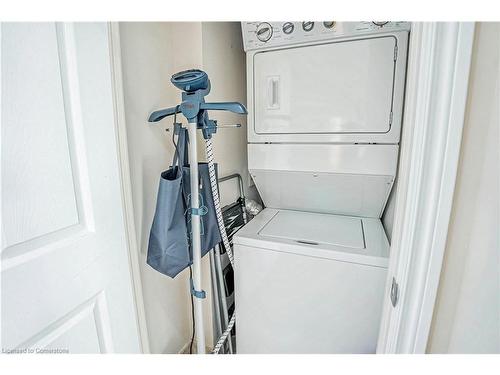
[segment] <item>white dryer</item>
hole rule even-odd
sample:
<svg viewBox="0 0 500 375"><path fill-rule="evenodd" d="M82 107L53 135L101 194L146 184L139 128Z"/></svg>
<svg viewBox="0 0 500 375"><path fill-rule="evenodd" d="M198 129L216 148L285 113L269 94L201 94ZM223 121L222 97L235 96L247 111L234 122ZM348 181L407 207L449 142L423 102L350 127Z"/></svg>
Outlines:
<svg viewBox="0 0 500 375"><path fill-rule="evenodd" d="M396 175L402 115L409 23L405 23L257 22L242 24L244 44L247 52L248 122L248 167L266 209L234 236L237 353L368 353L375 352L389 255L389 244L380 220Z"/></svg>

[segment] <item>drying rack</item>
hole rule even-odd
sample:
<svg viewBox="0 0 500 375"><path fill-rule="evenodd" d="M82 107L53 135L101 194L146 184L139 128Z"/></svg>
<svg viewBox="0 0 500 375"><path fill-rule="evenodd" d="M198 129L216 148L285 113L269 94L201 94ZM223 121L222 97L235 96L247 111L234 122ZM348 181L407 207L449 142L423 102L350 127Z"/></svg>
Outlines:
<svg viewBox="0 0 500 375"><path fill-rule="evenodd" d="M218 245L210 254L210 263L212 275L213 304L214 326L215 333L214 337L219 337L225 330L229 322L229 318L234 312L234 271L231 265L224 246ZM247 214L245 206L245 198L243 186L243 180L240 174L236 173L222 177L218 179L219 184L226 181L237 179L239 188L239 196L236 201L223 207L222 211L225 227L231 246L234 234L248 222L249 215ZM235 329L234 327L225 344L222 349L226 353L235 353L235 343L234 341Z"/></svg>

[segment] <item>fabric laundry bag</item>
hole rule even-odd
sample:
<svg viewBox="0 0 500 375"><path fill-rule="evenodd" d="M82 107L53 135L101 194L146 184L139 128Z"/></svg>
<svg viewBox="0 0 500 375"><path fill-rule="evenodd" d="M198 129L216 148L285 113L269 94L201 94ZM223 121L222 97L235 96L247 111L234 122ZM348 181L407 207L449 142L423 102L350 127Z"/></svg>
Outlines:
<svg viewBox="0 0 500 375"><path fill-rule="evenodd" d="M178 133L178 140L172 166L167 170L161 173L155 213L150 233L147 258L147 263L157 271L173 278L184 269L192 264L192 253L190 245L191 230L190 189L190 169L187 163L187 147L188 139L187 130L179 126ZM211 190L208 163L199 163L198 167L199 177L199 201L200 211L205 214L200 216L202 257L211 249L221 241Z"/></svg>

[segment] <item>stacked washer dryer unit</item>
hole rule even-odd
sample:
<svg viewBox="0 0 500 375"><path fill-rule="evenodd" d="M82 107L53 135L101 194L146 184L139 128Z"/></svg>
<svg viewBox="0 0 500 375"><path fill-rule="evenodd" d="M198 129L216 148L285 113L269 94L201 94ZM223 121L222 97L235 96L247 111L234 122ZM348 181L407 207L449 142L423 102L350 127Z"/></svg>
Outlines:
<svg viewBox="0 0 500 375"><path fill-rule="evenodd" d="M248 168L266 208L235 235L235 286L238 353L375 353L388 266L389 244L380 219L395 179L401 130L409 23L327 22L254 22L242 24L244 46L247 53L248 121Z"/></svg>

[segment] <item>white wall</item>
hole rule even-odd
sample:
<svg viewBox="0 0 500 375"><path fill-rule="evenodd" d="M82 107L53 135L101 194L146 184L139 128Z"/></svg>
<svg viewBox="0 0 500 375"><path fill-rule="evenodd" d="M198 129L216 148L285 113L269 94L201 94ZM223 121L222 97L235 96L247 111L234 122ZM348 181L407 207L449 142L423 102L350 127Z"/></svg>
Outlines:
<svg viewBox="0 0 500 375"><path fill-rule="evenodd" d="M211 94L206 98L210 101L238 101L246 105L246 57L243 48L241 33L241 27L239 22L202 22L203 69L208 73L212 83ZM242 128L221 128L213 138L214 156L219 165L219 176L224 176L234 173L240 173L243 177L246 193L255 198L255 189L248 189L249 177L247 166L247 140L246 117L223 111L219 112L212 112L211 116L216 119L220 125L242 124ZM235 201L238 196L237 182L233 180L229 182L225 182L220 185L222 205ZM204 149L199 154L205 156ZM204 147L204 142L199 143Z"/></svg>
<svg viewBox="0 0 500 375"><path fill-rule="evenodd" d="M247 102L246 97L246 55L243 49L240 22L202 22L203 69L208 73L212 83L211 94L207 97L211 101L237 101L242 103L246 106ZM226 112L214 112L210 114L217 120L220 125L230 125L241 124L241 128L221 128L213 139L214 153L215 158L219 165L219 176L226 176L233 173L239 173L243 179L245 197L261 201L254 184L250 179L248 171L247 148L247 117ZM236 179L220 184L221 201L223 205L234 202L239 195L238 185ZM204 150L200 150L200 155L204 155Z"/></svg>
<svg viewBox="0 0 500 375"><path fill-rule="evenodd" d="M499 121L500 23L482 23L477 24L469 89L468 107L462 142L460 162L445 256L428 348L429 353L500 353L500 298L499 215Z"/></svg>
<svg viewBox="0 0 500 375"><path fill-rule="evenodd" d="M156 353L176 353L183 347L190 337L190 316L187 272L183 272L173 280L155 271L146 264L146 253L150 227L154 212L160 172L168 168L172 160L173 150L170 133L165 132L168 122L152 125L147 122L148 115L153 110L176 104L179 98L178 92L170 83L170 76L179 70L198 65L201 55L200 48L187 49L178 44L182 41L189 43L192 38L197 44L200 39L196 36L197 24L147 23L121 23L120 27L125 110L134 205L135 222L141 251L142 281L151 352ZM190 29L190 33L181 33L186 28Z"/></svg>
<svg viewBox="0 0 500 375"><path fill-rule="evenodd" d="M242 46L240 24L236 23L120 23L123 74L127 129L135 218L141 252L142 277L145 307L152 353L176 353L189 341L191 334L191 317L187 270L178 275L174 280L160 274L146 265L145 260L150 226L153 218L160 172L168 168L174 153L170 133L166 133L165 128L171 126L171 118L154 125L147 123L147 117L152 110L173 106L180 101L180 92L170 84L170 77L174 72L192 68L200 68L208 72L212 85L212 90L206 101L245 101L246 95L245 56ZM221 176L236 172L242 175L247 186L246 131L246 122L244 117L221 112L214 112L210 115L221 124L241 123L243 128L219 130L214 138L214 152ZM203 261L203 278L202 287L207 293L207 298L204 302L207 347L212 344L211 301L208 256ZM236 200L238 190L236 183L224 183L221 187L222 204ZM199 160L205 160L204 143L200 135ZM186 120L180 115L177 120Z"/></svg>
<svg viewBox="0 0 500 375"><path fill-rule="evenodd" d="M246 73L245 54L243 49L240 23L234 22L202 22L201 27L201 60L202 68L208 75L211 81L211 92L205 99L209 102L238 101L246 105ZM222 111L213 111L210 113L211 119L217 120L219 125L226 125L241 124L242 128L220 128L213 137L214 158L218 165L218 175L222 177L234 173L242 174L247 194L248 179L247 158L246 146L247 142L246 127L246 117ZM207 293L204 309L206 340L208 347L213 342L211 301L210 272L208 257L203 260L203 275L202 284ZM225 205L236 200L239 195L239 191L236 179L220 184L221 205ZM199 131L199 146L198 150L200 160L206 160L205 153L205 141Z"/></svg>

